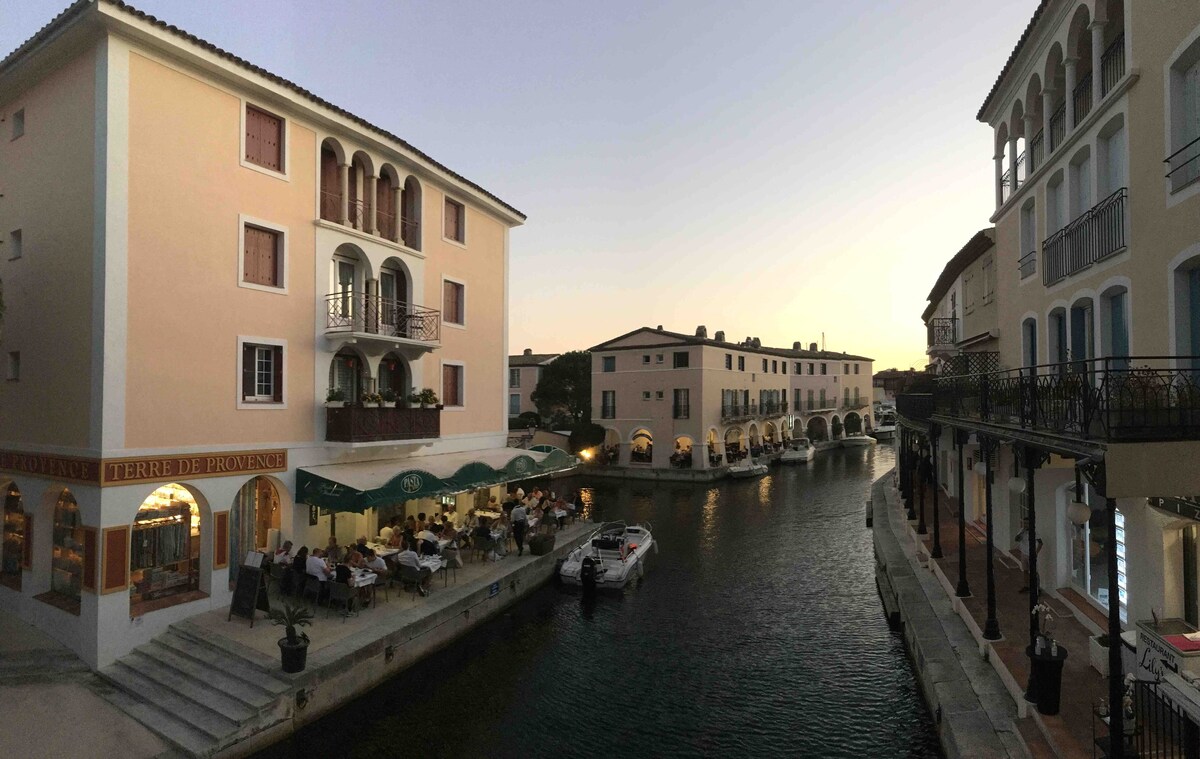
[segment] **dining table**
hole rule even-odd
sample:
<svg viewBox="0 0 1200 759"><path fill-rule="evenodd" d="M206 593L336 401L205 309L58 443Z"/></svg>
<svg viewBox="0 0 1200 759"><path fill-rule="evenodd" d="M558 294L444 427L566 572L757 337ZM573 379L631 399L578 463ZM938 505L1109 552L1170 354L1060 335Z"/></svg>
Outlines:
<svg viewBox="0 0 1200 759"><path fill-rule="evenodd" d="M485 510L476 510L475 514L478 517L486 517L491 520L497 519L501 516L501 512L497 512Z"/></svg>

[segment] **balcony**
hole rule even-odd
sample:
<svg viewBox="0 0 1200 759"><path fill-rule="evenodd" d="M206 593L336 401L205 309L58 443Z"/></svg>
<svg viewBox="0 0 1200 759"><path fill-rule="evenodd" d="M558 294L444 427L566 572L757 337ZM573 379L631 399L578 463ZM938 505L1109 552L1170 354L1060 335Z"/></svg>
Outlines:
<svg viewBox="0 0 1200 759"><path fill-rule="evenodd" d="M374 338L390 341L400 341L428 349L436 347L440 340L440 311L404 302L356 292L332 293L326 296L327 325L326 334L351 334L369 339Z"/></svg>
<svg viewBox="0 0 1200 759"><path fill-rule="evenodd" d="M1168 171L1166 176L1170 181L1170 192L1175 192L1190 184L1200 178L1200 135L1187 144L1163 161L1168 164Z"/></svg>
<svg viewBox="0 0 1200 759"><path fill-rule="evenodd" d="M359 406L348 406L340 408L326 408L326 442L360 443L434 439L440 437L440 408L366 408Z"/></svg>
<svg viewBox="0 0 1200 759"><path fill-rule="evenodd" d="M1138 442L1200 439L1200 360L1195 357L1117 357L1046 365L978 374L943 376L936 379L935 412L940 415L1080 440Z"/></svg>
<svg viewBox="0 0 1200 759"><path fill-rule="evenodd" d="M934 411L934 395L929 393L909 393L907 394L897 394L896 399L896 406L898 415L907 421L923 424L928 423Z"/></svg>
<svg viewBox="0 0 1200 759"><path fill-rule="evenodd" d="M1106 96L1125 75L1125 38L1122 32L1109 46L1102 55L1101 62L1101 95Z"/></svg>
<svg viewBox="0 0 1200 759"><path fill-rule="evenodd" d="M787 402L757 404L753 401L748 404L723 404L721 408L721 415L722 421L729 421L782 415L787 413L788 406Z"/></svg>
<svg viewBox="0 0 1200 759"><path fill-rule="evenodd" d="M1036 172L1039 167L1043 165L1044 153L1044 130L1040 130L1033 138L1030 143L1028 151L1029 155L1029 174L1031 175Z"/></svg>
<svg viewBox="0 0 1200 759"><path fill-rule="evenodd" d="M1066 122L1065 99L1051 115L1050 121L1049 150L1052 152L1060 146L1065 138L1066 132Z"/></svg>
<svg viewBox="0 0 1200 759"><path fill-rule="evenodd" d="M336 223L341 223L341 197L340 193L323 190L320 193L320 219Z"/></svg>
<svg viewBox="0 0 1200 759"><path fill-rule="evenodd" d="M947 358L942 375L964 375L983 374L998 371L1000 367L999 360L999 351L978 351L974 352L966 352Z"/></svg>
<svg viewBox="0 0 1200 759"><path fill-rule="evenodd" d="M1093 80L1092 73L1088 72L1079 81L1072 95L1074 106L1074 120L1072 127L1077 127L1087 116L1090 112L1092 107L1092 84Z"/></svg>
<svg viewBox="0 0 1200 759"><path fill-rule="evenodd" d="M866 405L865 401L856 398L854 399L844 399L843 401L842 408L846 410L851 410L861 408Z"/></svg>
<svg viewBox="0 0 1200 759"><path fill-rule="evenodd" d="M690 418L690 404L673 404L673 419L677 420Z"/></svg>
<svg viewBox="0 0 1200 759"><path fill-rule="evenodd" d="M951 317L938 317L931 319L927 325L927 354L955 350L957 339L957 318Z"/></svg>
<svg viewBox="0 0 1200 759"><path fill-rule="evenodd" d="M1044 255L1043 282L1048 286L1082 270L1125 247L1125 221L1127 198L1127 188L1121 188L1103 200L1085 213L1044 241L1043 246Z"/></svg>
<svg viewBox="0 0 1200 759"><path fill-rule="evenodd" d="M809 400L806 405L808 412L818 412L836 410L837 406L836 401L823 399L815 401Z"/></svg>
<svg viewBox="0 0 1200 759"><path fill-rule="evenodd" d="M1024 280L1036 273L1037 255L1037 251L1033 250L1021 256L1018 262L1018 266L1020 275L1020 279Z"/></svg>

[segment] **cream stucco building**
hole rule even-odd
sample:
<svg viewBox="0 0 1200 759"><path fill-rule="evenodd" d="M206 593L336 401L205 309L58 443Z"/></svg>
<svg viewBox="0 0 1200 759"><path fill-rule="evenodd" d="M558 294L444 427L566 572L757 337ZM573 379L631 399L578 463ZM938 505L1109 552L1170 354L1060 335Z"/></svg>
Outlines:
<svg viewBox="0 0 1200 759"><path fill-rule="evenodd" d="M524 214L391 133L174 27L112 0L78 1L0 64L0 283L6 308L0 340L0 491L6 495L0 605L53 634L94 666L102 666L185 616L229 605L233 576L246 551L287 539L312 546L376 533L381 516L478 495L446 484L468 462L486 462L493 483L544 470L556 459L505 450L509 231L524 222ZM407 409L404 397L425 387L440 395L440 405ZM375 407L375 392L400 395L399 408ZM326 409L331 394L353 405Z"/></svg>
<svg viewBox="0 0 1200 759"><path fill-rule="evenodd" d="M821 441L839 432L871 429L872 358L802 347L798 342L790 349L765 347L755 337L733 343L719 330L710 339L703 325L690 335L647 326L592 347L592 419L606 429L605 447L614 463L655 468L707 468L726 465L730 454L737 455L765 442L780 443L794 437L810 436Z"/></svg>
<svg viewBox="0 0 1200 759"><path fill-rule="evenodd" d="M1017 551L1013 541L1031 524L1044 545L1037 563L1042 586L1086 620L1103 614L1111 637L1124 633L1129 653L1123 669L1151 681L1164 669L1182 672L1190 667L1152 620L1156 615L1181 629L1200 629L1200 506L1196 461L1200 459L1200 386L1196 378L1200 336L1200 5L1190 2L1122 2L1118 0L1043 0L984 101L977 118L993 127L995 230L984 230L951 261L932 292L925 315L931 364L939 373L932 396L902 396L899 410L912 447L934 457L938 482L963 499L965 520L976 522L1000 552ZM1168 677L1156 693L1200 723L1200 692ZM1110 700L1118 704L1123 692L1119 647L1114 647ZM1021 635L1021 630L984 629L985 637ZM962 587L959 594L993 592L992 588Z"/></svg>
<svg viewBox="0 0 1200 759"><path fill-rule="evenodd" d="M544 367L554 361L560 354L535 354L532 350L527 348L519 355L508 356L508 417L515 418L524 413L538 413L531 396L541 378Z"/></svg>

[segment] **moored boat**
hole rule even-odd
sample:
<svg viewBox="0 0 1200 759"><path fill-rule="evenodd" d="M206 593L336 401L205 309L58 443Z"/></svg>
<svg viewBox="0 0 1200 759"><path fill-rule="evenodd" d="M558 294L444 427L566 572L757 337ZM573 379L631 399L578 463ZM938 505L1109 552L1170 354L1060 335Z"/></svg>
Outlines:
<svg viewBox="0 0 1200 759"><path fill-rule="evenodd" d="M859 432L848 433L842 440L841 443L843 447L864 447L873 446L877 444L876 440Z"/></svg>
<svg viewBox="0 0 1200 759"><path fill-rule="evenodd" d="M755 462L751 457L729 466L728 470L729 476L736 478L750 478L765 475L768 471L766 464Z"/></svg>
<svg viewBox="0 0 1200 759"><path fill-rule="evenodd" d="M588 536L586 540L567 555L559 570L559 576L565 584L582 588L586 591L604 590L623 590L630 580L643 575L646 555L654 544L649 523L631 526L623 522L610 522L604 524Z"/></svg>
<svg viewBox="0 0 1200 759"><path fill-rule="evenodd" d="M783 452L780 458L780 463L806 463L814 457L817 449L813 446L808 438L802 437L794 440L789 448Z"/></svg>
<svg viewBox="0 0 1200 759"><path fill-rule="evenodd" d="M870 434L877 440L883 441L892 439L895 433L897 425L896 413L889 411L883 411L877 418L877 423Z"/></svg>

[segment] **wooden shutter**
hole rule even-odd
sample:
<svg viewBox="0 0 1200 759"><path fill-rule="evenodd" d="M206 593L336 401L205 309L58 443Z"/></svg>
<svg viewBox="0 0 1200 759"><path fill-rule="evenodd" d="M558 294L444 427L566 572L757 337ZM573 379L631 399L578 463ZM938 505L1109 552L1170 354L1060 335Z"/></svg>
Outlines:
<svg viewBox="0 0 1200 759"><path fill-rule="evenodd" d="M276 171L283 171L282 151L283 147L283 120L251 106L246 106L246 160Z"/></svg>
<svg viewBox="0 0 1200 759"><path fill-rule="evenodd" d="M443 305L444 319L449 322L454 323L461 323L459 300L459 287L455 282L444 281L444 301Z"/></svg>
<svg viewBox="0 0 1200 759"><path fill-rule="evenodd" d="M460 225L460 216L461 206L452 200L447 199L445 205L445 237L458 241L462 241L459 233Z"/></svg>
<svg viewBox="0 0 1200 759"><path fill-rule="evenodd" d="M242 390L243 398L253 397L256 393L256 364L255 345L243 344L242 351Z"/></svg>
<svg viewBox="0 0 1200 759"><path fill-rule="evenodd" d="M97 548L98 542L97 529L93 527L83 527L83 545L82 550L83 570L81 586L83 590L95 593L97 587Z"/></svg>
<svg viewBox="0 0 1200 759"><path fill-rule="evenodd" d="M248 225L244 228L244 282L272 286L279 286L278 245L278 233Z"/></svg>
<svg viewBox="0 0 1200 759"><path fill-rule="evenodd" d="M101 593L105 594L124 591L128 593L129 553L129 526L123 526L103 529L103 549Z"/></svg>
<svg viewBox="0 0 1200 759"><path fill-rule="evenodd" d="M273 401L278 402L283 402L283 353L281 345L273 347Z"/></svg>
<svg viewBox="0 0 1200 759"><path fill-rule="evenodd" d="M32 569L33 551L33 532L34 528L33 521L33 515L29 513L24 513L23 518L24 524L23 541L21 563L22 569Z"/></svg>
<svg viewBox="0 0 1200 759"><path fill-rule="evenodd" d="M447 406L458 406L462 405L459 393L459 379L461 367L457 366L448 365L443 367L443 404Z"/></svg>
<svg viewBox="0 0 1200 759"><path fill-rule="evenodd" d="M229 512L214 512L214 546L213 569L219 569L227 567L229 563L229 532L228 528Z"/></svg>

